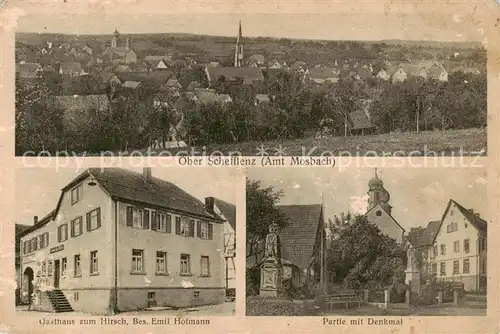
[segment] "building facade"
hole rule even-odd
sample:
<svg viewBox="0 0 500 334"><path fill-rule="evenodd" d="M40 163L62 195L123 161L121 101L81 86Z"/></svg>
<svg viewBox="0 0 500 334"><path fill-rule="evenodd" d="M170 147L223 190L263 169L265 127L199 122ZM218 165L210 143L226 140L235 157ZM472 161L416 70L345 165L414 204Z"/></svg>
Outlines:
<svg viewBox="0 0 500 334"><path fill-rule="evenodd" d="M487 224L485 220L481 219L479 214L470 209L465 208L454 200L450 199L442 218L434 227L432 223L426 229L436 230L426 233L432 236L431 242L420 241L425 260L424 269L427 274L431 274L439 281L455 281L462 282L466 291L473 291L477 292L486 290L487 246ZM424 231L423 238L427 238Z"/></svg>
<svg viewBox="0 0 500 334"><path fill-rule="evenodd" d="M217 215L206 210L205 204L171 183L152 177L150 168L145 168L143 175L118 168L88 169L63 189L55 210L40 221L35 220L35 224L21 237L21 271L23 275L21 290L25 299L37 290L43 291L40 296L43 306L46 292L61 292L74 310L90 313L105 314L154 306L167 306L182 307L221 303L224 299L224 258L222 254L224 234L223 220Z"/></svg>

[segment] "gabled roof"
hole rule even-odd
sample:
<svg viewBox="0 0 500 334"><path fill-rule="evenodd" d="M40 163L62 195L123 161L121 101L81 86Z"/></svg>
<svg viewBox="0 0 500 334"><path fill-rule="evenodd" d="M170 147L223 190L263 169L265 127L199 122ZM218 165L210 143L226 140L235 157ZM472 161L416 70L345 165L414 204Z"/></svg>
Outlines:
<svg viewBox="0 0 500 334"><path fill-rule="evenodd" d="M25 229L19 233L19 236L20 238L44 226L55 218L54 217L55 209L47 214L41 219L40 219L36 225L29 226L29 228Z"/></svg>
<svg viewBox="0 0 500 334"><path fill-rule="evenodd" d="M113 199L136 203L149 206L152 208L169 209L176 212L195 215L201 218L209 219L213 221L222 222L220 218L215 215L208 213L205 209L205 204L174 184L164 180L152 177L151 182L147 182L144 178L142 174L120 168L90 168L81 174L68 184L62 191L67 191L82 181L90 175L94 177L99 184ZM55 214L58 212L61 201L61 196Z"/></svg>
<svg viewBox="0 0 500 334"><path fill-rule="evenodd" d="M122 85L122 87L133 89L135 89L139 86L141 82L135 81L125 81Z"/></svg>
<svg viewBox="0 0 500 334"><path fill-rule="evenodd" d="M61 62L60 65L60 71L64 74L69 74L80 73L82 69L82 67L81 63L77 62Z"/></svg>
<svg viewBox="0 0 500 334"><path fill-rule="evenodd" d="M311 205L281 205L275 206L288 216L289 220L289 224L286 228L282 229L279 233L281 244L281 257L292 262L302 268L308 268L312 260L318 229L321 228L320 223L322 216L322 206L319 204Z"/></svg>
<svg viewBox="0 0 500 334"><path fill-rule="evenodd" d="M97 109L102 110L106 109L109 105L109 100L107 94L92 94L88 95L67 95L55 96L55 100L59 105L62 108L68 111L82 111L86 109L93 108Z"/></svg>
<svg viewBox="0 0 500 334"><path fill-rule="evenodd" d="M214 198L214 202L215 206L219 209L222 214L226 219L233 229L235 232L236 230L236 206L233 204L224 201L217 198Z"/></svg>
<svg viewBox="0 0 500 334"><path fill-rule="evenodd" d="M153 71L151 72L125 72L117 73L118 78L123 82L128 81L152 81L161 84L167 82L173 74L171 71Z"/></svg>
<svg viewBox="0 0 500 334"><path fill-rule="evenodd" d="M269 102L270 100L268 95L266 94L256 94L255 99L259 101L260 102Z"/></svg>
<svg viewBox="0 0 500 334"><path fill-rule="evenodd" d="M263 81L264 79L261 69L257 67L243 67L239 68L233 67L211 67L209 66L205 68L208 73L210 81L215 82L219 77L224 76L227 81L233 81L237 78L241 78L245 80L256 81Z"/></svg>
<svg viewBox="0 0 500 334"><path fill-rule="evenodd" d="M40 64L36 63L23 63L19 64L16 64L16 72L20 77L27 78L35 78L42 70L42 68Z"/></svg>
<svg viewBox="0 0 500 334"><path fill-rule="evenodd" d="M439 222L438 231L440 230L444 220L452 204L454 204L469 222L473 226L478 230L481 231L487 232L487 222L474 214L473 210L468 210L464 207L452 199L450 199L441 219ZM433 244L437 235L437 231L432 241Z"/></svg>
<svg viewBox="0 0 500 334"><path fill-rule="evenodd" d="M452 201L469 222L477 229L483 231L487 231L487 222L476 215L474 213L472 210L468 210L461 205L455 201L451 199L450 201Z"/></svg>
<svg viewBox="0 0 500 334"><path fill-rule="evenodd" d="M390 214L389 213L380 203L374 206L365 213L365 216L367 216L369 212L373 211L376 208L378 208L382 210L391 218L393 222L399 226L404 233L405 229L395 220L395 218Z"/></svg>
<svg viewBox="0 0 500 334"><path fill-rule="evenodd" d="M431 221L424 230L414 244L412 244L415 248L419 247L423 247L432 245L432 244L439 229L439 228L441 221Z"/></svg>
<svg viewBox="0 0 500 334"><path fill-rule="evenodd" d="M333 68L311 68L310 71L310 77L313 79L324 79L322 80L331 79L337 79L339 78L339 74L337 69Z"/></svg>

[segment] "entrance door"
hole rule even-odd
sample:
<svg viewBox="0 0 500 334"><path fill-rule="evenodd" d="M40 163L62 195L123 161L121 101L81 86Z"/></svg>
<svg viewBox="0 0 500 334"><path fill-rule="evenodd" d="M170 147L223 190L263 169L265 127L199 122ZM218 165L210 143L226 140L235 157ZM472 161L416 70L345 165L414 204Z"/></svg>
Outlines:
<svg viewBox="0 0 500 334"><path fill-rule="evenodd" d="M60 260L55 260L54 265L54 286L55 288L59 288L60 272Z"/></svg>

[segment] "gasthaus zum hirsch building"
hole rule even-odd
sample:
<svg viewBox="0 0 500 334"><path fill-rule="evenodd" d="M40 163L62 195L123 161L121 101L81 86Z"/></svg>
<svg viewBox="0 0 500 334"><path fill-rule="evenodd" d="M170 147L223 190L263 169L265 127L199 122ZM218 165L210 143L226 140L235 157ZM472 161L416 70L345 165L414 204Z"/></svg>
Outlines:
<svg viewBox="0 0 500 334"><path fill-rule="evenodd" d="M31 302L32 309L55 311L79 311L97 314L105 314L157 306L185 307L223 302L225 297L223 220L213 210L208 201L204 203L172 183L153 177L150 168L144 168L143 174L117 168L87 169L63 188L56 209L40 220L35 217L34 225L25 231L21 238L21 294L24 301Z"/></svg>

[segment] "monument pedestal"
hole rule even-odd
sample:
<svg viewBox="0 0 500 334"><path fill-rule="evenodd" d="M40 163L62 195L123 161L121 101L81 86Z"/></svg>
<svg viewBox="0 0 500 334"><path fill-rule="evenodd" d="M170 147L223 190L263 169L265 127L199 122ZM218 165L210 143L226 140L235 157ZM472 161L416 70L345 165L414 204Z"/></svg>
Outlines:
<svg viewBox="0 0 500 334"><path fill-rule="evenodd" d="M261 268L261 278L260 291L259 295L262 297L273 298L278 298L278 292L281 288L282 276L282 266L274 261L264 263Z"/></svg>
<svg viewBox="0 0 500 334"><path fill-rule="evenodd" d="M406 270L405 273L405 284L409 285L410 287L410 291L413 293L420 294L420 274L418 271L414 270Z"/></svg>

